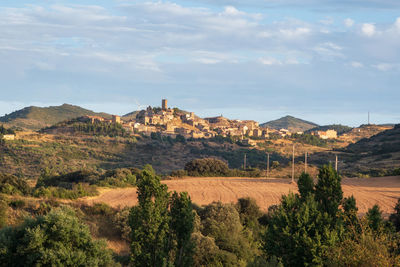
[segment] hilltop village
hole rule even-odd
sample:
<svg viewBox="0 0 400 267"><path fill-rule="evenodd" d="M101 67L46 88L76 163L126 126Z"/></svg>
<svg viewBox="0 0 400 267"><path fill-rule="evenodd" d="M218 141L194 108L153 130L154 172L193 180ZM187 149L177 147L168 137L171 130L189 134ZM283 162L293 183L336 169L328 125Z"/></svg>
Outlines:
<svg viewBox="0 0 400 267"><path fill-rule="evenodd" d="M273 135L281 138L294 134L287 129L273 129L260 127L258 122L251 120L231 120L221 116L205 118L201 118L197 116L192 112L183 111L177 108L169 108L167 100L163 98L161 108L148 106L146 110L137 111L136 117L128 120L116 115L112 115L112 119L108 119L98 116L85 116L80 118L82 121L94 123L98 122L113 123L119 123L127 131L133 133L137 133L149 136L153 133L160 133L161 135L175 137L180 134L186 138L211 138L218 135L226 137L235 137L239 138L245 143L251 144L253 139L266 139ZM323 139L332 139L337 138L337 132L334 130L329 130L325 131L318 131L311 133ZM295 132L301 134L304 132Z"/></svg>

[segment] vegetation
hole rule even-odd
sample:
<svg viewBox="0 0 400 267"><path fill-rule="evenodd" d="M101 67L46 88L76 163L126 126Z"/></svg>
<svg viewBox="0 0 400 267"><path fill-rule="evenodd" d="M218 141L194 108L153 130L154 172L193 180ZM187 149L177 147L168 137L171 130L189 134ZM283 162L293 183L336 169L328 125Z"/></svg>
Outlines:
<svg viewBox="0 0 400 267"><path fill-rule="evenodd" d="M30 193L31 189L27 183L25 179L19 178L15 176L6 174L1 174L0 172L0 193L8 194L13 195L26 195Z"/></svg>
<svg viewBox="0 0 400 267"><path fill-rule="evenodd" d="M129 219L129 223L131 227L131 260L134 266L165 266L173 263L177 266L190 266L192 261L193 247L191 239L191 234L193 230L193 224L194 216L192 212L192 205L189 197L184 193L179 194L174 193L171 200L166 186L160 183L160 178L153 173L145 170L138 184L138 198L139 204L131 209Z"/></svg>
<svg viewBox="0 0 400 267"><path fill-rule="evenodd" d="M294 133L296 134L292 134L289 138L288 136L289 139L294 139L294 141L303 144L307 144L315 146L326 147L328 143L327 141L316 136L309 134L300 134Z"/></svg>
<svg viewBox="0 0 400 267"><path fill-rule="evenodd" d="M269 212L266 220L267 230L264 236L263 250L267 258L281 260L284 266L391 266L399 264L399 254L397 247L398 237L390 225L384 221L378 206L372 207L364 218L358 218L356 203L353 197L344 199L340 183L340 176L328 165L320 169L318 182L315 186L310 176L306 174L302 174L298 182L299 194L290 194L282 197L281 204ZM391 215L392 221L396 221L396 215Z"/></svg>
<svg viewBox="0 0 400 267"><path fill-rule="evenodd" d="M304 133L310 133L314 131L320 131L335 130L339 136L345 133L350 132L353 128L351 127L339 124L334 124L332 125L318 126L314 128L308 130Z"/></svg>
<svg viewBox="0 0 400 267"><path fill-rule="evenodd" d="M115 262L113 262L111 252L106 249L106 245L104 241L94 241L91 236L88 227L80 222L73 211L67 208L60 208L52 211L46 215L38 217L34 219L26 219L23 224L15 227L7 227L0 230L0 261L2 266L115 266Z"/></svg>
<svg viewBox="0 0 400 267"><path fill-rule="evenodd" d="M184 170L179 170L171 172L171 176L178 177L188 176L201 177L259 177L262 175L262 171L257 168L252 168L250 167L245 170L229 169L228 165L224 161L214 158L203 158L201 159L195 159L187 163Z"/></svg>
<svg viewBox="0 0 400 267"><path fill-rule="evenodd" d="M278 130L283 128L286 129L291 129L295 131L305 131L315 127L319 125L316 124L308 121L303 120L290 116L286 116L279 119L261 124L260 126L262 127L266 127L276 129Z"/></svg>

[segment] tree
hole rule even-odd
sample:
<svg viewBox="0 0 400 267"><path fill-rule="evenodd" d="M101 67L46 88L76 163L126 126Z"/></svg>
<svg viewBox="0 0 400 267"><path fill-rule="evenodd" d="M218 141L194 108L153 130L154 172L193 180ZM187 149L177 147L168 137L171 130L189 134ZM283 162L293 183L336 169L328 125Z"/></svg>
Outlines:
<svg viewBox="0 0 400 267"><path fill-rule="evenodd" d="M328 220L328 214L321 212L319 203L315 201L313 197L309 196L302 201L298 196L291 193L291 194L282 197L281 203L271 216L264 239L263 249L266 255L281 258L284 266L296 266L319 265L323 265L323 258L328 248L334 244L338 240L338 236L335 230L330 228L330 225L326 223Z"/></svg>
<svg viewBox="0 0 400 267"><path fill-rule="evenodd" d="M0 228L6 226L7 222L7 216L8 206L6 202L0 194Z"/></svg>
<svg viewBox="0 0 400 267"><path fill-rule="evenodd" d="M341 178L331 165L325 165L319 170L318 181L315 187L315 198L317 202L321 205L321 209L325 212L327 212L334 222L336 221L336 217L338 210L338 208L341 203L343 196L343 192L341 186Z"/></svg>
<svg viewBox="0 0 400 267"><path fill-rule="evenodd" d="M170 208L171 218L170 224L171 234L176 242L176 254L174 262L176 266L191 266L193 261L194 245L191 235L193 231L194 227L194 216L192 204L190 198L186 192L179 193L174 192L171 199L171 204Z"/></svg>
<svg viewBox="0 0 400 267"><path fill-rule="evenodd" d="M166 185L161 184L160 178L149 171L145 170L137 185L138 205L132 208L130 213L129 222L132 230L131 239L131 259L134 266L162 266L167 263L168 253L168 246L169 214L168 209L169 195Z"/></svg>
<svg viewBox="0 0 400 267"><path fill-rule="evenodd" d="M372 208L370 208L366 214L366 217L368 221L369 226L372 230L376 232L381 232L379 231L383 230L384 225L384 221L382 217L382 213L378 205L375 204Z"/></svg>
<svg viewBox="0 0 400 267"><path fill-rule="evenodd" d="M26 219L22 225L15 227L7 227L0 230L0 261L2 266L115 266L116 264L112 259L111 251L107 250L105 241L94 241L87 226L80 222L71 208L63 207L50 211L47 215L38 217L34 219Z"/></svg>
<svg viewBox="0 0 400 267"><path fill-rule="evenodd" d="M314 182L310 175L307 173L303 172L300 176L298 182L297 181L298 186L299 194L300 192L301 199L306 199L308 195L314 194L315 190L314 189Z"/></svg>
<svg viewBox="0 0 400 267"><path fill-rule="evenodd" d="M395 213L391 214L389 218L389 219L393 224L396 229L396 231L400 231L400 199L399 199L394 209L395 211Z"/></svg>

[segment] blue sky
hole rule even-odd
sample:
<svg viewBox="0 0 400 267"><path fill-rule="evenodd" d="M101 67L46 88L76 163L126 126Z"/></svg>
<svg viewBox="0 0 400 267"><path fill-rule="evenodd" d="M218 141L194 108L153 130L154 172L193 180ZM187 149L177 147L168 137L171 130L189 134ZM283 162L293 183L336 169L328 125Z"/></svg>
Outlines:
<svg viewBox="0 0 400 267"><path fill-rule="evenodd" d="M288 114L321 124L339 123L355 126L367 122L367 111L371 111L371 121L377 123L400 123L399 99L400 65L400 0L308 0L300 1L294 0L234 0L146 1L134 0L98 1L13 1L0 2L0 116L29 105L45 106L71 103L95 110L118 114L124 114L148 105L159 106L162 98L168 98L170 105L193 111L200 116L224 115L231 118L250 119L265 122Z"/></svg>

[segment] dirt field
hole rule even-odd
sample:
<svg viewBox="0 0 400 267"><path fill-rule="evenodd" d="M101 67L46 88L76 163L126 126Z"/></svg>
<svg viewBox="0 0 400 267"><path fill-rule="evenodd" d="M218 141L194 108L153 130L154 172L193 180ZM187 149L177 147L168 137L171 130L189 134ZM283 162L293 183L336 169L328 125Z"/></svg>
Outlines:
<svg viewBox="0 0 400 267"><path fill-rule="evenodd" d="M239 197L251 197L255 199L262 210L266 211L270 205L278 204L282 195L291 192L297 192L297 185L289 183L289 179L238 178L184 178L186 179L162 181L168 186L170 191L187 191L190 195L193 202L199 205L203 205L208 204L214 201L220 201L224 203L236 202ZM342 186L345 196L354 195L357 201L357 205L361 214L363 214L375 204L378 204L386 216L392 212L398 198L400 198L400 177L382 177L380 178L371 178L367 179L357 178L343 179ZM135 188L114 189L102 188L99 196L87 198L83 201L89 203L104 202L114 207L132 206L137 203L136 192Z"/></svg>

